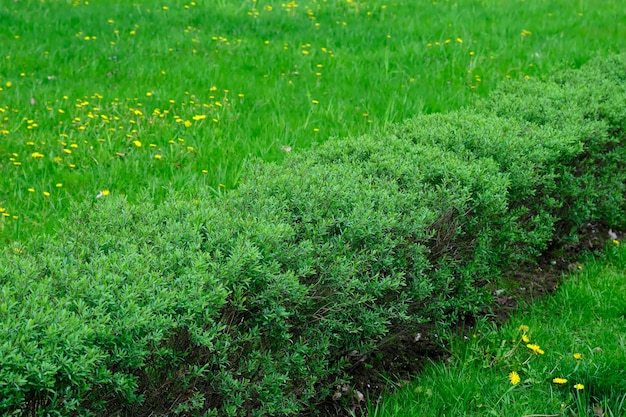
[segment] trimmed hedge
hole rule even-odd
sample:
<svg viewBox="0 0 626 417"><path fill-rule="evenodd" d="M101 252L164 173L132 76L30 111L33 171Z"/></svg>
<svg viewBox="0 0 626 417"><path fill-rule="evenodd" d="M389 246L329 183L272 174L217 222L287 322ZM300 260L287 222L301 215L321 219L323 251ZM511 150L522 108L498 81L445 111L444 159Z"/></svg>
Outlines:
<svg viewBox="0 0 626 417"><path fill-rule="evenodd" d="M174 193L167 202L154 206L147 195L141 204L129 205L121 198L108 198L84 204L56 237L5 250L0 255L0 411L7 415L147 415L156 410L163 415L251 416L300 414L326 398L337 384L347 381L352 360L371 351L394 335L415 330L426 323L446 326L487 306L489 296L480 288L507 268L536 260L551 245L575 237L577 228L593 221L616 228L626 227L626 56L616 56L545 80L506 84L475 108L441 115L422 115L392 128L390 134L329 141L316 149L292 156L284 164L250 163L242 186L220 197L205 196L195 201L178 201Z"/></svg>

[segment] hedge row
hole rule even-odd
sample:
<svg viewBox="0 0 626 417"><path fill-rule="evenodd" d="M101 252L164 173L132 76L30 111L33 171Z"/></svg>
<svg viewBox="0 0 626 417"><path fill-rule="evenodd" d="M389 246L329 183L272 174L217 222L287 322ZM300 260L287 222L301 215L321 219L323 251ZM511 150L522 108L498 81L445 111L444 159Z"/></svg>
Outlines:
<svg viewBox="0 0 626 417"><path fill-rule="evenodd" d="M484 308L489 298L481 286L505 270L537 259L551 244L575 237L577 228L589 222L602 222L614 228L626 228L626 56L617 56L541 81L508 83L475 108L441 115L422 115L393 128L388 134L329 141L318 148L292 156L284 164L250 163L241 187L220 197L205 196L195 201L178 201L174 193L167 202L155 206L148 197L135 206L113 197L83 204L55 237L4 250L0 255L0 412L4 415L178 415L235 416L296 415L326 398L337 384L347 381L352 359L375 349L384 339L427 323L444 326Z"/></svg>

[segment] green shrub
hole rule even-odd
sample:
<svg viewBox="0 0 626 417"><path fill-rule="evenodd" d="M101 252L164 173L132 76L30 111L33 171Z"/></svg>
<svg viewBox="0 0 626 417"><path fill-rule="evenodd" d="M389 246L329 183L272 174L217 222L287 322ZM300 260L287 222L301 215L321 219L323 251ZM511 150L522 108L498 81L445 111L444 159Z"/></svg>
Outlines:
<svg viewBox="0 0 626 417"><path fill-rule="evenodd" d="M392 129L390 134L331 141L311 151L295 155L281 165L250 162L241 187L220 197L201 196L195 201L178 201L175 196L155 207L147 196L142 204L128 205L123 198L109 197L83 204L55 237L2 251L0 273L3 294L0 303L0 409L6 415L95 415L113 410L123 415L209 415L232 416L295 415L325 399L337 385L347 381L351 365L400 333L414 332L424 323L446 326L485 307L488 300L481 286L520 261L532 262L548 247L588 222L603 222L612 227L625 227L624 111L625 85L624 56L593 64L547 81L505 86L475 109L440 115L420 116Z"/></svg>

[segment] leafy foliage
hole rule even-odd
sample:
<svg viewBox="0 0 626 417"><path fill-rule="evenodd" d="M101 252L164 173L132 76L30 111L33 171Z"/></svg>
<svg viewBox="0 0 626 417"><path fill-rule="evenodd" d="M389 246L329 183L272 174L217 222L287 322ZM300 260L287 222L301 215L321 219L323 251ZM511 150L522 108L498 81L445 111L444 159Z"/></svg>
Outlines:
<svg viewBox="0 0 626 417"><path fill-rule="evenodd" d="M114 408L129 415L147 415L162 408L164 413L235 416L294 415L322 400L337 383L345 381L352 361L398 333L412 331L427 323L445 326L484 307L487 300L481 285L518 261L531 262L551 244L575 235L576 228L590 221L625 227L624 185L626 181L624 137L626 84L626 57L621 55L545 81L508 84L473 110L417 117L383 134L331 141L309 152L295 155L281 165L250 162L239 189L217 197L204 195L193 201L179 201L174 192L166 203L155 206L147 196L142 203L130 205L122 198L110 197L83 204L59 236L1 252L0 273L2 288L0 339L0 409L6 414L93 414Z"/></svg>

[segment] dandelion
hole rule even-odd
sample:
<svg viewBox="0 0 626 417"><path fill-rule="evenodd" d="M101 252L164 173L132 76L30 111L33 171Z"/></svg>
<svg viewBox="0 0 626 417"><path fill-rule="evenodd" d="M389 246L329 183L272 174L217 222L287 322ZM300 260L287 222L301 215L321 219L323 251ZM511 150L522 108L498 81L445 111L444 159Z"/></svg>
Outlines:
<svg viewBox="0 0 626 417"><path fill-rule="evenodd" d="M59 188L63 187L63 184L62 183L58 183L57 182L56 187Z"/></svg>
<svg viewBox="0 0 626 417"><path fill-rule="evenodd" d="M620 241L616 239L613 239L612 242L614 245L619 245L620 243Z"/></svg>
<svg viewBox="0 0 626 417"><path fill-rule="evenodd" d="M137 147L142 147L142 144L139 140L135 140L134 142L133 140L133 144Z"/></svg>
<svg viewBox="0 0 626 417"><path fill-rule="evenodd" d="M522 37L524 37L528 36L532 34L533 33L525 29L522 29L521 34Z"/></svg>
<svg viewBox="0 0 626 417"><path fill-rule="evenodd" d="M38 152L35 152L31 154L31 157L34 158L43 158L44 156L44 155Z"/></svg>
<svg viewBox="0 0 626 417"><path fill-rule="evenodd" d="M574 353L573 356L576 360L581 360L582 358L582 354L580 353Z"/></svg>
<svg viewBox="0 0 626 417"><path fill-rule="evenodd" d="M186 127L188 127L192 126L192 122L191 122L188 120L184 121L185 128Z"/></svg>
<svg viewBox="0 0 626 417"><path fill-rule="evenodd" d="M584 389L584 385L579 383L577 385L576 383L573 387L578 390L582 390Z"/></svg>
<svg viewBox="0 0 626 417"><path fill-rule="evenodd" d="M541 355L545 353L541 348L540 350L540 346L535 344L526 344L527 348L531 349L535 354L537 354Z"/></svg>
<svg viewBox="0 0 626 417"><path fill-rule="evenodd" d="M97 194L96 198L98 198L99 199L110 195L110 191L107 189L103 190L102 190Z"/></svg>
<svg viewBox="0 0 626 417"><path fill-rule="evenodd" d="M524 343L528 343L530 342L530 338L525 334L523 335L522 336L522 340Z"/></svg>
<svg viewBox="0 0 626 417"><path fill-rule="evenodd" d="M557 377L552 380L553 383L561 385L565 384L569 381L568 380L564 378Z"/></svg>
<svg viewBox="0 0 626 417"><path fill-rule="evenodd" d="M319 101L317 100L312 100L312 104L316 104L315 105L319 104Z"/></svg>
<svg viewBox="0 0 626 417"><path fill-rule="evenodd" d="M512 371L511 373L510 371L508 378L511 384L513 385L517 385L521 380L521 379L518 373L514 371Z"/></svg>
<svg viewBox="0 0 626 417"><path fill-rule="evenodd" d="M44 191L43 194L45 197L49 197L50 195L50 193L46 191Z"/></svg>
<svg viewBox="0 0 626 417"><path fill-rule="evenodd" d="M158 154L155 154L154 157L155 159L160 160L162 159L162 155Z"/></svg>
<svg viewBox="0 0 626 417"><path fill-rule="evenodd" d="M529 326L525 325L520 325L518 329L520 332L525 333L529 332Z"/></svg>
<svg viewBox="0 0 626 417"><path fill-rule="evenodd" d="M28 188L28 192L34 193L35 191L35 189L31 187L32 188Z"/></svg>

